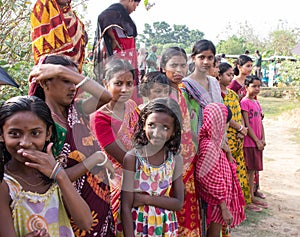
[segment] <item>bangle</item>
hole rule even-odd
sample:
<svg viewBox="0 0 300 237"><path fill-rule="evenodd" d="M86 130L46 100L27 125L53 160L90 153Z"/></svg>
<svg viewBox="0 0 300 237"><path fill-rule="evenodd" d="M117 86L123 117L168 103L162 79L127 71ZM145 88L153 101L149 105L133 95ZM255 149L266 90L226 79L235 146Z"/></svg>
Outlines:
<svg viewBox="0 0 300 237"><path fill-rule="evenodd" d="M101 152L105 158L103 162L95 164L97 165L95 166L102 166L106 163L108 159L107 155L103 152Z"/></svg>
<svg viewBox="0 0 300 237"><path fill-rule="evenodd" d="M91 79L88 77L86 77L76 85L76 89L77 89L87 82L87 81Z"/></svg>
<svg viewBox="0 0 300 237"><path fill-rule="evenodd" d="M62 169L62 168L59 164L59 166L56 171L53 177L53 179L56 183L56 178L58 174Z"/></svg>
<svg viewBox="0 0 300 237"><path fill-rule="evenodd" d="M57 169L60 165L59 161L58 163L57 161L49 177L51 179L53 179L53 177L55 173L57 170Z"/></svg>
<svg viewBox="0 0 300 237"><path fill-rule="evenodd" d="M239 130L236 131L241 132L244 127L245 126L241 125L240 126Z"/></svg>

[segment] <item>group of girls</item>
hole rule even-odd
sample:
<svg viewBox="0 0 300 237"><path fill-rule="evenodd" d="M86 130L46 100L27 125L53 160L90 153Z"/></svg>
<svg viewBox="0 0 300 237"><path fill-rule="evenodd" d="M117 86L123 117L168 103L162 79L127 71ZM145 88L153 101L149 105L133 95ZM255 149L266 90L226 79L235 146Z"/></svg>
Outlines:
<svg viewBox="0 0 300 237"><path fill-rule="evenodd" d="M245 170L245 162L232 151L233 147L240 150L230 139L228 126L236 130L235 135L241 137L249 135L246 164L255 168L256 161L250 157L260 154L265 144L262 128L260 136L253 127L252 112L256 109L257 120L261 109L256 99L259 89L259 81L255 78L245 82L247 93L242 108L245 121L228 106L224 105L222 95L227 93L215 78L207 74L213 63L216 52L213 43L207 40L200 40L193 46L192 57L195 70L188 76L187 55L181 47L171 47L165 50L161 56L160 71L148 73L140 80L139 93L143 98L144 104L138 104L132 100L134 85L135 69L126 60L114 57L106 63L103 75L103 87L96 82L80 74L75 64L66 57L55 55L42 57L38 66L34 68L29 77L30 85L29 96L16 97L5 102L0 109L1 180L0 193L0 236L205 236L219 236L223 227L224 231L241 223L245 218L244 210L246 197L243 182L237 170ZM253 149L253 140L256 145L257 149Z"/></svg>

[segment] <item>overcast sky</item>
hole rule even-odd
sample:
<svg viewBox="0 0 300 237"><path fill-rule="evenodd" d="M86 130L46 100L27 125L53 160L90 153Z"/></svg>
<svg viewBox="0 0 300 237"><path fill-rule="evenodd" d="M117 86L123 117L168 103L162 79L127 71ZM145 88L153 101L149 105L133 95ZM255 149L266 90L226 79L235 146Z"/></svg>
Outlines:
<svg viewBox="0 0 300 237"><path fill-rule="evenodd" d="M139 7L131 15L137 26L139 34L143 32L145 22L151 24L156 21L164 21L171 25L175 24L180 25L187 25L190 30L197 29L205 33L205 39L209 39L216 43L223 36L227 26L230 24L235 28L241 23L248 22L253 28L257 34L265 36L270 32L276 29L279 22L287 23L291 28L300 27L299 14L299 9L297 5L297 1L291 0L280 1L260 0L242 1L244 0L213 0L209 1L189 0L180 1L168 0L148 0L156 4L147 12L142 0ZM100 12L113 3L118 2L118 0L88 0L88 14L86 18L91 20L92 24L92 31L96 28L97 17Z"/></svg>

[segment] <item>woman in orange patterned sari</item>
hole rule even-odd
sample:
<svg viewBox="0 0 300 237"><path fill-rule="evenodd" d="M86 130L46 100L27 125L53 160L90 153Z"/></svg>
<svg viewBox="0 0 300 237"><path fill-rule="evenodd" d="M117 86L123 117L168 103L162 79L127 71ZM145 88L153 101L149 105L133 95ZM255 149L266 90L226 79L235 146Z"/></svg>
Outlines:
<svg viewBox="0 0 300 237"><path fill-rule="evenodd" d="M179 228L179 236L188 237L197 237L201 236L201 224L199 204L195 189L195 180L194 176L195 166L194 159L196 152L196 148L194 144L190 124L190 118L187 106L181 90L179 90L179 85L186 74L188 69L187 62L187 56L184 50L178 47L170 47L164 51L161 58L160 67L162 72L165 73L171 84L172 90L170 97L176 100L180 106L183 120L181 142L181 154L184 160L183 181L185 185L185 196L183 208L179 211L177 213Z"/></svg>
<svg viewBox="0 0 300 237"><path fill-rule="evenodd" d="M110 61L105 65L103 82L107 89L112 95L112 100L103 106L92 115L91 120L91 126L100 144L112 162L115 170L115 178L110 180L112 203L112 208L115 222L117 221L120 204L120 197L122 182L122 170L123 159L127 151L132 148L132 139L134 132L135 125L138 120L138 111L136 103L130 99L133 91L134 75L134 70L130 63L127 60L116 58Z"/></svg>
<svg viewBox="0 0 300 237"><path fill-rule="evenodd" d="M71 0L37 0L33 8L30 19L31 21L31 27L32 47L35 65L37 64L42 55L55 54L62 54L70 57L70 59L76 63L80 72L82 71L82 66L85 55L85 46L87 42L87 38L85 33L84 26L71 7Z"/></svg>

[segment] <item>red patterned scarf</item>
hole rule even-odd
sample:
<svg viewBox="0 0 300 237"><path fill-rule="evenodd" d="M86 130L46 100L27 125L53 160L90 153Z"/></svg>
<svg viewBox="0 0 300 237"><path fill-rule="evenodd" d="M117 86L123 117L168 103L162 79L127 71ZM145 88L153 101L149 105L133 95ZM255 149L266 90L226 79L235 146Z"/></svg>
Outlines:
<svg viewBox="0 0 300 237"><path fill-rule="evenodd" d="M37 64L41 55L54 54L63 54L68 56L77 64L80 71L81 71L84 58L85 39L84 26L75 13L71 8L69 4L65 7L61 9L55 0L37 0L31 14L31 28L32 46L35 64Z"/></svg>

